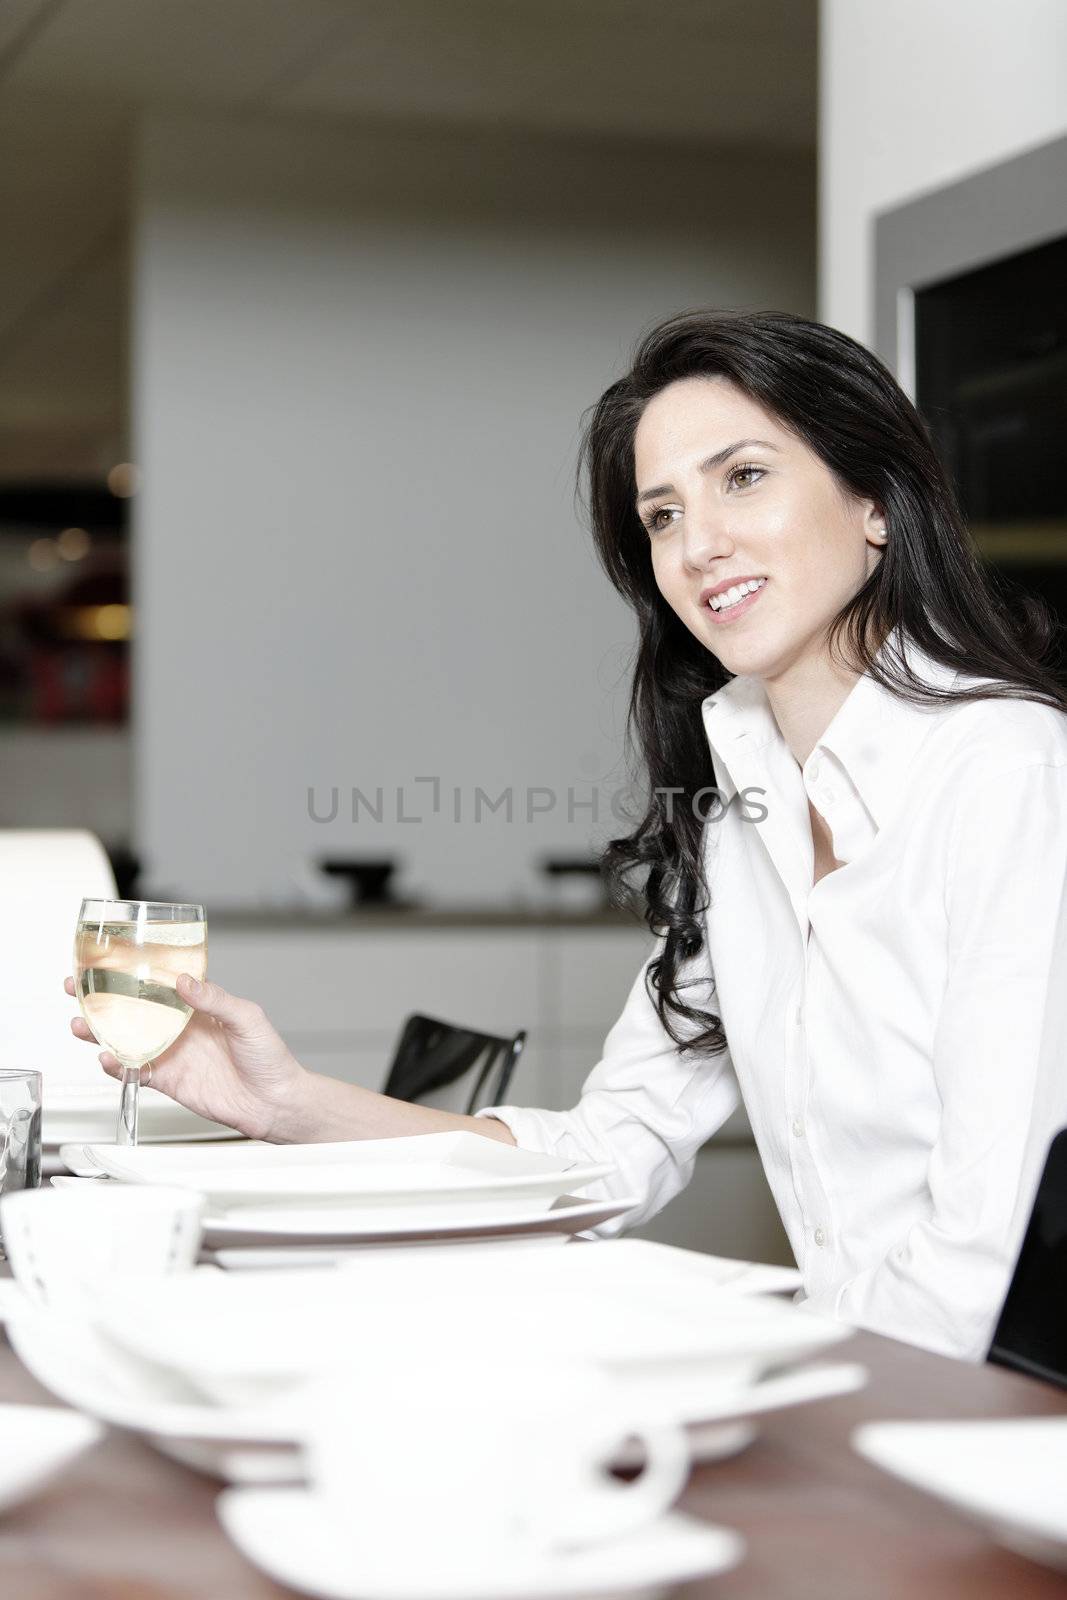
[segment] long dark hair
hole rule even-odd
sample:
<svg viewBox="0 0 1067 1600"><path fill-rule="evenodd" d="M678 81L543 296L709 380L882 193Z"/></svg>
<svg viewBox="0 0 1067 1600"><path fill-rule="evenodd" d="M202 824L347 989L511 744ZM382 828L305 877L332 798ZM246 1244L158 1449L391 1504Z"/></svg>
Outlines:
<svg viewBox="0 0 1067 1600"><path fill-rule="evenodd" d="M610 841L600 861L614 903L640 909L652 932L665 935L662 953L649 965L649 991L666 1031L680 1048L720 1053L727 1045L719 1016L682 1001L681 965L701 950L708 889L702 866L702 822L692 798L716 779L700 715L701 701L731 678L714 655L691 634L660 594L653 577L647 533L635 511L634 435L648 400L677 379L725 376L820 456L846 494L874 501L884 515L888 539L876 569L830 624L827 644L835 659L915 704L1002 697L1036 700L1067 712L1067 697L1057 675L1058 626L1046 604L981 565L926 425L885 365L859 342L828 326L787 313L726 311L685 313L657 325L638 342L630 371L605 392L587 418L579 464L598 556L610 579L637 614L639 633L629 710L628 745L638 748L649 791L648 807L632 835ZM902 635L944 666L994 682L953 691L926 685L888 651L873 659L890 630L899 626ZM639 871L645 880L635 889L629 880Z"/></svg>

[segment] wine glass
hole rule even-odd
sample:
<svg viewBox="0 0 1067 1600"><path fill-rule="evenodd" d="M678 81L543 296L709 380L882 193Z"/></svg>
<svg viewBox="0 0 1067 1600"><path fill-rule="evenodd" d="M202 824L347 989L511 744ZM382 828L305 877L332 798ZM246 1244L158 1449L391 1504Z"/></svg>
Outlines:
<svg viewBox="0 0 1067 1600"><path fill-rule="evenodd" d="M138 1097L141 1069L174 1043L192 1013L176 991L176 977L184 971L201 981L206 974L208 921L201 905L144 901L84 899L78 917L74 949L74 983L82 1015L99 1043L116 1056L122 1067L122 1086L116 1142L120 1145L136 1145Z"/></svg>

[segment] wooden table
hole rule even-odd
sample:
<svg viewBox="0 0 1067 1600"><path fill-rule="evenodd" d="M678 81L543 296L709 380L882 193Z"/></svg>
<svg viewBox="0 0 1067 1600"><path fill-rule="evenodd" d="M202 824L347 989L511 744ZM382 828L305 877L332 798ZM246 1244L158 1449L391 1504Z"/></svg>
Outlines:
<svg viewBox="0 0 1067 1600"><path fill-rule="evenodd" d="M869 1365L871 1385L860 1393L763 1417L757 1442L735 1460L696 1469L682 1505L692 1513L740 1530L748 1539L748 1557L734 1572L678 1590L679 1596L742 1600L986 1600L993 1596L1024 1600L1067 1597L1067 1579L998 1548L954 1512L867 1464L849 1448L849 1431L861 1421L888 1418L949 1418L1067 1414L1067 1393L995 1368L956 1362L863 1333L834 1353ZM213 1518L217 1483L165 1460L134 1437L113 1433L42 1494L0 1520L0 1596L12 1600L271 1600L289 1594L255 1572L229 1543ZM49 1401L6 1346L0 1348L0 1400L37 1403Z"/></svg>

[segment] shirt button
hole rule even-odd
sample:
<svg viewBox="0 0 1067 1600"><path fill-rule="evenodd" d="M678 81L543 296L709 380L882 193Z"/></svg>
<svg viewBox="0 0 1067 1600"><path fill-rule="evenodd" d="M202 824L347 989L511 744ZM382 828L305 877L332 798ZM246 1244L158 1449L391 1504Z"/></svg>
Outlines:
<svg viewBox="0 0 1067 1600"><path fill-rule="evenodd" d="M810 763L809 770L809 775L813 780L818 778L821 768L819 760L814 760Z"/></svg>
<svg viewBox="0 0 1067 1600"><path fill-rule="evenodd" d="M797 1005L795 1012L795 1024L799 1027L803 1021L803 1005Z"/></svg>
<svg viewBox="0 0 1067 1600"><path fill-rule="evenodd" d="M791 1128L793 1136L797 1138L803 1137L804 1133L804 1126L801 1119L798 1117L792 1120Z"/></svg>
<svg viewBox="0 0 1067 1600"><path fill-rule="evenodd" d="M825 1232L821 1227L817 1227L814 1231L813 1237L815 1245L820 1248L824 1246L826 1241L826 1236Z"/></svg>
<svg viewBox="0 0 1067 1600"><path fill-rule="evenodd" d="M824 786L819 792L819 799L824 804L832 804L835 797L835 793L833 789Z"/></svg>

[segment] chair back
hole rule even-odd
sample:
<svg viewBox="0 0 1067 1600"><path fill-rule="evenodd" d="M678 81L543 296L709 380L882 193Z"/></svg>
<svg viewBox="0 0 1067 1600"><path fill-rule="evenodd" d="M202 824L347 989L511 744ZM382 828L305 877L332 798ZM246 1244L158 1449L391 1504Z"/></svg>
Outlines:
<svg viewBox="0 0 1067 1600"><path fill-rule="evenodd" d="M108 858L99 840L86 830L43 830L0 829L0 971L3 975L3 991L0 995L0 1068L30 1068L45 1073L45 1083L106 1084L94 1050L71 1035L69 1021L78 1006L63 990L63 978L71 972L75 924L83 897L113 898L117 891Z"/></svg>
<svg viewBox="0 0 1067 1600"><path fill-rule="evenodd" d="M503 1102L527 1036L524 1029L512 1037L494 1036L418 1014L409 1015L400 1033L383 1092L395 1098L468 1114Z"/></svg>
<svg viewBox="0 0 1067 1600"><path fill-rule="evenodd" d="M1067 1128L1053 1138L1039 1184L1028 1226L986 1359L1067 1388Z"/></svg>

